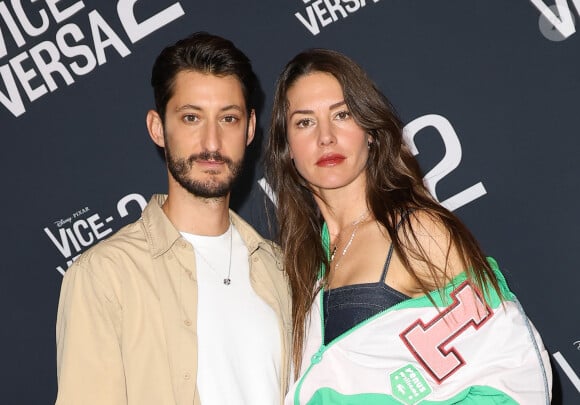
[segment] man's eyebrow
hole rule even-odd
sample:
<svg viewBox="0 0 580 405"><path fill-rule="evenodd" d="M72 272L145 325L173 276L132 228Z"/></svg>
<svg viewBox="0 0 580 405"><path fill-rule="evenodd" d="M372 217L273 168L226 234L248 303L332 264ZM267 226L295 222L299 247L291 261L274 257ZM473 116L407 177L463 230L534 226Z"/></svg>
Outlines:
<svg viewBox="0 0 580 405"><path fill-rule="evenodd" d="M201 111L203 109L200 107L195 105L189 104L184 104L184 105L177 107L176 107L175 111L180 112L178 111L191 110L189 109L197 110Z"/></svg>
<svg viewBox="0 0 580 405"><path fill-rule="evenodd" d="M204 109L201 107L196 105L190 104L185 104L181 106L180 106L175 109L176 112L187 110L194 110L201 111ZM225 111L233 109L243 112L246 110L240 106L236 104L230 104L232 105L228 105L221 108L220 111Z"/></svg>
<svg viewBox="0 0 580 405"><path fill-rule="evenodd" d="M236 104L232 104L227 106L226 106L222 108L221 107L221 111L224 111L232 109L239 110L237 111L243 112L246 110L240 106Z"/></svg>

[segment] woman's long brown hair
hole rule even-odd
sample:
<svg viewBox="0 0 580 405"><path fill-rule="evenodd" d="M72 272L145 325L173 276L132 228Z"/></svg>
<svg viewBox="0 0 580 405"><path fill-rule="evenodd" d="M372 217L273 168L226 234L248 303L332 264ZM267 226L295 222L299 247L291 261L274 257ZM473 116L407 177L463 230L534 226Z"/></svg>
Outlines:
<svg viewBox="0 0 580 405"><path fill-rule="evenodd" d="M502 297L497 279L474 237L456 216L435 201L424 185L418 163L403 140L402 124L390 103L360 67L349 58L337 52L323 49L312 49L299 54L288 63L278 79L273 105L266 156L266 178L278 197L276 215L279 228L279 242L284 253L283 262L288 275L292 292L293 344L292 355L296 378L300 370L307 314L318 291L316 287L321 268L328 268L328 258L321 241L323 219L308 184L296 170L290 157L287 139L288 90L300 77L316 72L329 73L337 79L342 88L346 104L357 123L373 138L366 167L366 180L367 202L375 218L384 226L403 265L425 293L443 287L439 281L446 272L431 262L417 240L408 213L417 209L427 214L447 229L450 241L447 252L454 246L460 254L468 276L485 294L490 286ZM425 262L434 281L427 283L418 276L411 264L411 260ZM396 224L402 219L402 225L396 231Z"/></svg>

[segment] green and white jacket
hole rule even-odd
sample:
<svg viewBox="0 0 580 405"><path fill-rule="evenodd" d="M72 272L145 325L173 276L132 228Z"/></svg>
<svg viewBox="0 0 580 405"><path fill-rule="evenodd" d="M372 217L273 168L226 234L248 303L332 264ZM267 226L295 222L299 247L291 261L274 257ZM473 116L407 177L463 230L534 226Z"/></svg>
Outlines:
<svg viewBox="0 0 580 405"><path fill-rule="evenodd" d="M300 377L294 384L286 397L285 404L332 405L449 404L522 404L529 405L550 404L552 377L548 355L540 337L507 284L495 261L490 257L489 261L498 278L504 298L502 302L492 288L483 300L483 294L466 280L465 274L460 274L442 290L430 293L437 307L425 296L406 300L374 316L346 332L327 345L323 345L324 327L321 291L312 306L306 332L305 347Z"/></svg>

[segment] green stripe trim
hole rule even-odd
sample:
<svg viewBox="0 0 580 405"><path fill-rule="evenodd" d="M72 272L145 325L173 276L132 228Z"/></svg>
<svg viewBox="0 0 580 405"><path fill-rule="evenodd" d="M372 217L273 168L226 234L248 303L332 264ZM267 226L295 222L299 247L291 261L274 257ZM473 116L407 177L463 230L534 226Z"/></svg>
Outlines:
<svg viewBox="0 0 580 405"><path fill-rule="evenodd" d="M439 401L433 401L425 400L418 402L403 402L388 394L372 393L364 393L349 395L342 394L330 388L321 388L315 392L306 405L402 405L413 405L417 404L424 405L449 405L461 403L463 405L519 405L515 400L505 393L494 388L486 386L472 386L462 391L458 394L450 398Z"/></svg>

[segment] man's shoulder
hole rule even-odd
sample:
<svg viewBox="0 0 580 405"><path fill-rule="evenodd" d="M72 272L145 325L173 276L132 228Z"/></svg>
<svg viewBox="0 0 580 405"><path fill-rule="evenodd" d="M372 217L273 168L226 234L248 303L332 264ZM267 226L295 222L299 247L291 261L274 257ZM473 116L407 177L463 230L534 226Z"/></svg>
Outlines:
<svg viewBox="0 0 580 405"><path fill-rule="evenodd" d="M143 273L143 269L152 266L147 266L148 256L147 242L140 219L134 223L128 224L106 239L101 241L82 254L67 270L63 279L61 294L70 295L75 291L81 291L90 286L91 291L97 291L107 298L108 303L122 302L123 288L127 280L132 279Z"/></svg>
<svg viewBox="0 0 580 405"><path fill-rule="evenodd" d="M106 239L101 241L86 251L74 262L73 266L78 267L99 267L107 265L114 266L120 266L126 261L141 256L149 250L147 238L143 230L142 217L140 219L123 227Z"/></svg>

